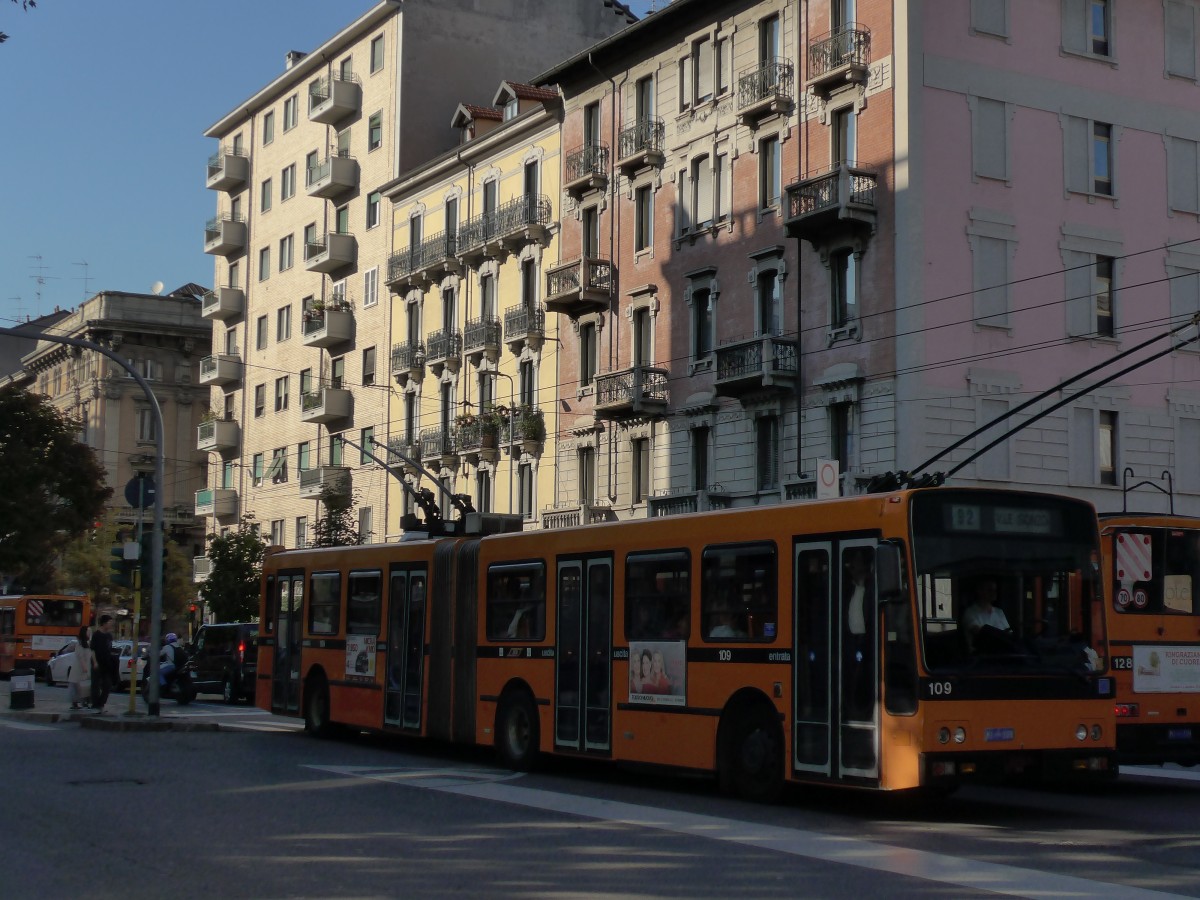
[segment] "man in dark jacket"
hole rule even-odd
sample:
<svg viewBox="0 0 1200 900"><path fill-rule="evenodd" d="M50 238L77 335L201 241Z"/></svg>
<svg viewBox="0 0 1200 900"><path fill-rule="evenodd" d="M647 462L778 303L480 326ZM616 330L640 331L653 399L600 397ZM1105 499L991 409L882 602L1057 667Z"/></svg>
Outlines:
<svg viewBox="0 0 1200 900"><path fill-rule="evenodd" d="M99 714L105 713L104 706L118 675L118 661L112 650L113 641L112 636L113 621L111 615L102 615L98 622L98 627L92 636L90 646L95 658L92 676L92 707Z"/></svg>

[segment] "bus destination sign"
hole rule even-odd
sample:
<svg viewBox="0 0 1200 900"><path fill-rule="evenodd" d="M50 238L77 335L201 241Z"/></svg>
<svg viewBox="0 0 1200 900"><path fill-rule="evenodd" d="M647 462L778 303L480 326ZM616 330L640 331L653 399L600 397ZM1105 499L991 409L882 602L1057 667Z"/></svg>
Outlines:
<svg viewBox="0 0 1200 900"><path fill-rule="evenodd" d="M984 531L984 522L991 517L991 531L996 533L1046 535L1055 533L1055 513L1049 509L1005 507L983 508L977 505L952 504L949 509L950 530L975 532Z"/></svg>

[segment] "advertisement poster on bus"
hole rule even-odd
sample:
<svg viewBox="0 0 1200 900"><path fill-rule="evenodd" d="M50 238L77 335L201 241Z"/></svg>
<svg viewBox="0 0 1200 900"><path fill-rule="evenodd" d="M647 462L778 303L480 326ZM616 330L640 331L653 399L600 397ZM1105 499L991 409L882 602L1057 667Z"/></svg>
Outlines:
<svg viewBox="0 0 1200 900"><path fill-rule="evenodd" d="M376 648L377 640L376 636L360 635L348 635L346 642L346 668L345 673L347 677L353 677L374 679L376 671Z"/></svg>
<svg viewBox="0 0 1200 900"><path fill-rule="evenodd" d="M629 702L642 704L672 706L686 706L686 641L630 641L630 671Z"/></svg>
<svg viewBox="0 0 1200 900"><path fill-rule="evenodd" d="M1140 693L1188 692L1200 692L1200 647L1188 646L1135 646L1133 648L1133 691Z"/></svg>

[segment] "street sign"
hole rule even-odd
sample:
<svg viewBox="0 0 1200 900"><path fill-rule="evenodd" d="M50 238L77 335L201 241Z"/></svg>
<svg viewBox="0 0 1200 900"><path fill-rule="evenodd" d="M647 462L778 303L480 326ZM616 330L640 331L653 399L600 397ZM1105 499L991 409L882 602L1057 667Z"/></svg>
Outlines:
<svg viewBox="0 0 1200 900"><path fill-rule="evenodd" d="M155 498L155 485L152 477L147 472L133 477L125 486L124 495L127 502L131 507L145 509L153 507Z"/></svg>
<svg viewBox="0 0 1200 900"><path fill-rule="evenodd" d="M840 496L840 465L838 460L818 459L817 464L816 499L834 498Z"/></svg>

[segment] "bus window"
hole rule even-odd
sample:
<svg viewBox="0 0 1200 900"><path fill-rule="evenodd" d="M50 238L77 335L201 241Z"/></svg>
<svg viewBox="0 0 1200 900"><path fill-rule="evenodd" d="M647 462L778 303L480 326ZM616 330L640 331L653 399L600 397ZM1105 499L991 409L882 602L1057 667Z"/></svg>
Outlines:
<svg viewBox="0 0 1200 900"><path fill-rule="evenodd" d="M625 565L625 637L629 640L686 640L690 633L690 591L689 580L690 560L687 551L628 554Z"/></svg>
<svg viewBox="0 0 1200 900"><path fill-rule="evenodd" d="M313 573L311 580L311 594L309 606L309 633L314 634L333 634L337 633L340 617L340 604L341 596L340 585L341 575L336 572Z"/></svg>
<svg viewBox="0 0 1200 900"><path fill-rule="evenodd" d="M1194 594L1200 563L1199 535L1194 532L1162 529L1134 532L1120 532L1114 536L1115 563L1113 599L1115 611L1123 614L1192 615L1197 612ZM1149 580L1139 578L1149 570Z"/></svg>
<svg viewBox="0 0 1200 900"><path fill-rule="evenodd" d="M777 553L773 543L716 545L705 549L702 560L701 610L703 633L706 640L751 640L774 641L777 629Z"/></svg>
<svg viewBox="0 0 1200 900"><path fill-rule="evenodd" d="M487 583L486 632L489 641L524 640L539 641L545 639L545 572L543 562L493 565L488 568Z"/></svg>
<svg viewBox="0 0 1200 900"><path fill-rule="evenodd" d="M29 598L26 605L26 626L77 627L83 625L83 602L74 600Z"/></svg>
<svg viewBox="0 0 1200 900"><path fill-rule="evenodd" d="M348 577L347 633L359 635L379 635L381 611L382 571L352 571Z"/></svg>

